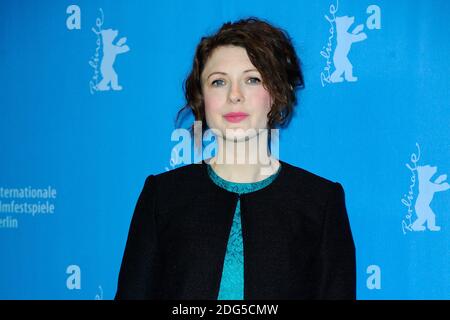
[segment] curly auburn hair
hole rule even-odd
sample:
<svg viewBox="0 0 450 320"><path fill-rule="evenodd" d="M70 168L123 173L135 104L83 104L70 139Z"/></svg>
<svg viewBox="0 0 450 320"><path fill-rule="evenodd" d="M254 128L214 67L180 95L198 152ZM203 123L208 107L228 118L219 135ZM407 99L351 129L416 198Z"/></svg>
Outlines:
<svg viewBox="0 0 450 320"><path fill-rule="evenodd" d="M292 117L293 109L297 102L296 89L304 89L304 81L302 71L300 66L301 62L297 56L290 37L283 29L276 27L265 21L255 17L250 17L233 23L229 22L224 23L218 31L212 35L202 38L196 49L192 69L182 85L185 96L185 105L177 112L176 122L184 110L192 111L195 121L202 121L202 135L208 127L205 116L205 109L202 91L201 74L209 58L217 47L231 45L241 47L246 50L250 60L260 73L263 79L263 84L274 101L268 116L268 128L286 127ZM194 124L189 128L192 135L194 128Z"/></svg>

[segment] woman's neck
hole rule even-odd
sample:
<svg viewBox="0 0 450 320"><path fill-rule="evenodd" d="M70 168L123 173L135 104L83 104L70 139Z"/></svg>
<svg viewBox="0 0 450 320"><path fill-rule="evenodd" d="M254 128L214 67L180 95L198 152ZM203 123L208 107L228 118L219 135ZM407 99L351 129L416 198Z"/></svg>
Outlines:
<svg viewBox="0 0 450 320"><path fill-rule="evenodd" d="M272 156L268 150L267 143L258 145L257 150L253 150L254 148L251 140L235 142L218 138L218 147L216 156L205 161L210 164L215 173L220 177L231 182L244 183L258 182L265 179L278 171L280 165L279 160Z"/></svg>

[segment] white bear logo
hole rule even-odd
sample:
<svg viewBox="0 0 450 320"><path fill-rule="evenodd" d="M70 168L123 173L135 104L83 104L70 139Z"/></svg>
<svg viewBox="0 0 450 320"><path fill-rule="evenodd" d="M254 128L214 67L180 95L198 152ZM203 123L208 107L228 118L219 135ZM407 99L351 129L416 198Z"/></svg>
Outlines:
<svg viewBox="0 0 450 320"><path fill-rule="evenodd" d="M117 37L118 31L110 29L101 30L102 41L103 45L103 55L100 68L101 74L103 78L97 85L96 89L100 91L105 91L110 90L110 83L113 90L122 90L122 87L118 83L118 76L113 67L117 55L130 51L130 48L126 45L124 45L126 38L124 37L118 40L116 44L113 44L114 39Z"/></svg>
<svg viewBox="0 0 450 320"><path fill-rule="evenodd" d="M412 230L417 231L423 231L426 229L423 225L426 221L427 227L430 231L439 231L440 227L436 226L435 215L430 206L433 197L436 192L445 191L450 189L450 186L447 182L441 183L447 179L447 175L444 174L439 176L433 183L430 178L437 172L437 166L424 165L426 166L418 166L417 169L419 181L419 192L415 204L415 211L418 219L411 226Z"/></svg>
<svg viewBox="0 0 450 320"><path fill-rule="evenodd" d="M336 17L337 45L333 57L333 62L336 69L330 77L330 81L334 83L341 82L343 81L342 74L345 74L345 81L354 82L359 78L353 76L353 66L347 56L353 43L367 39L367 35L362 31L365 25L360 24L354 28L351 34L347 31L354 22L354 17L344 16L340 17Z"/></svg>

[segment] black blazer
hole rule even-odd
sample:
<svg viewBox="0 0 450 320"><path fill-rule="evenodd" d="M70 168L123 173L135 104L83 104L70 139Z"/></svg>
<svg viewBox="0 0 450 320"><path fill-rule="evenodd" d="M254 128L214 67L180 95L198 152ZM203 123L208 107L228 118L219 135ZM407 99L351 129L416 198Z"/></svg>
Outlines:
<svg viewBox="0 0 450 320"><path fill-rule="evenodd" d="M280 173L271 184L259 190L240 195L244 259L244 299L356 299L356 283L355 248L345 206L345 195L341 185L280 160L282 167ZM202 161L155 175L148 176L135 208L130 227L119 275L115 299L202 299L213 300L217 299L226 249L238 196L216 185L208 175L206 162Z"/></svg>

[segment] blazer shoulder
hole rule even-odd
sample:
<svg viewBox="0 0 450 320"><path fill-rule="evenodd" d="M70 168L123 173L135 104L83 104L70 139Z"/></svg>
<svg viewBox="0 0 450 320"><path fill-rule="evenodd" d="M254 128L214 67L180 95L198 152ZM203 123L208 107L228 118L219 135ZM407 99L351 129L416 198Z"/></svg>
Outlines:
<svg viewBox="0 0 450 320"><path fill-rule="evenodd" d="M340 182L331 181L331 179L321 176L317 174L295 165L282 161L280 161L287 170L289 172L289 176L293 178L298 181L309 184L327 188L336 184Z"/></svg>
<svg viewBox="0 0 450 320"><path fill-rule="evenodd" d="M202 175L202 165L198 163L194 163L171 169L171 170L153 174L147 175L146 182L152 180L154 184L157 184L159 189L161 188L164 189L167 187L172 190L180 186L192 185L199 182Z"/></svg>
<svg viewBox="0 0 450 320"><path fill-rule="evenodd" d="M288 163L283 161L280 161L285 168L285 175L287 183L292 191L301 194L322 204L324 200L329 198L334 192L343 190L342 185L338 182L336 182L300 167Z"/></svg>

